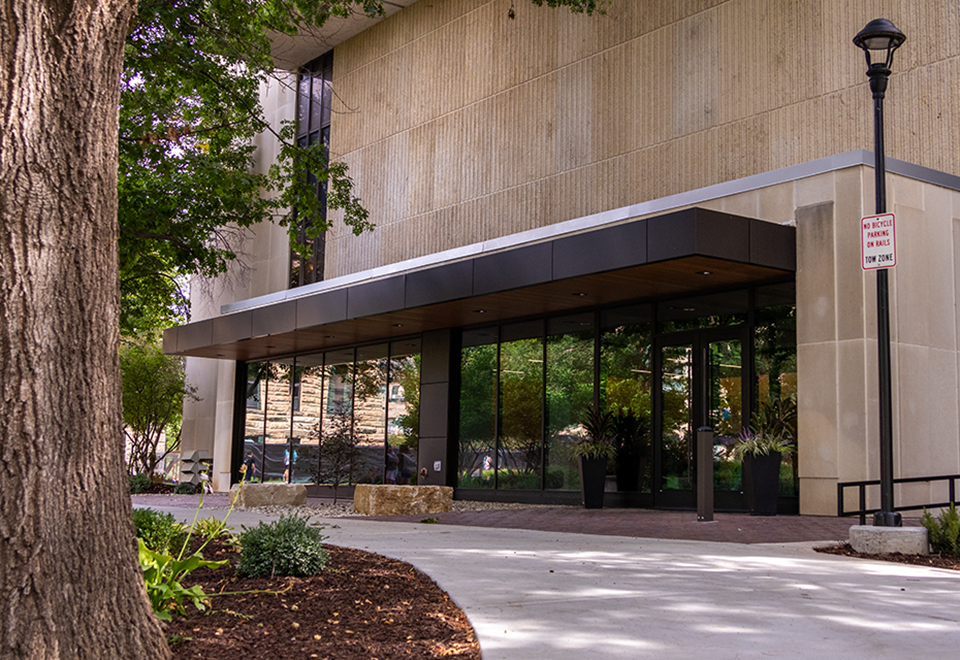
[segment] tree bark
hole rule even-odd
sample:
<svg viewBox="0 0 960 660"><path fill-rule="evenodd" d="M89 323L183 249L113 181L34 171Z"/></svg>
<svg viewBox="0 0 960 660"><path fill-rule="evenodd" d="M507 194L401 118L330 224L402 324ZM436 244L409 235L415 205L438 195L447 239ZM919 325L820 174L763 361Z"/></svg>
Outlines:
<svg viewBox="0 0 960 660"><path fill-rule="evenodd" d="M122 451L118 354L117 185L117 110L124 41L136 0L1 0L0 5L0 317L0 649L0 658L54 659L81 658L114 659L167 658L171 655L147 600L137 560Z"/></svg>

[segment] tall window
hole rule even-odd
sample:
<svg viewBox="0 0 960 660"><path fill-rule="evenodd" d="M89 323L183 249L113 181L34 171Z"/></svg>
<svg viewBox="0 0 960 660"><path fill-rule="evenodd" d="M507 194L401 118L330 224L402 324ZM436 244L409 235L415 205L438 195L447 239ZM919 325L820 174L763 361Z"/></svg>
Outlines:
<svg viewBox="0 0 960 660"><path fill-rule="evenodd" d="M243 429L243 457L254 461L252 480L298 483L332 479L332 472L322 470L324 460L339 461L348 483L415 483L419 434L420 338L409 338L389 343L341 349L246 365L245 414ZM343 427L357 450L351 457L330 443L331 433ZM388 455L391 449L396 456L395 476L386 473Z"/></svg>
<svg viewBox="0 0 960 660"><path fill-rule="evenodd" d="M299 77L297 100L297 141L300 146L307 146L320 142L329 149L332 90L332 66L333 56L331 51L303 67ZM289 288L322 281L324 268L325 234L321 234L310 241L312 255L306 258L291 250ZM321 222L326 220L327 183L310 174L308 179L316 188L321 205ZM306 231L317 218L297 216L296 221L299 225L300 241L306 242Z"/></svg>

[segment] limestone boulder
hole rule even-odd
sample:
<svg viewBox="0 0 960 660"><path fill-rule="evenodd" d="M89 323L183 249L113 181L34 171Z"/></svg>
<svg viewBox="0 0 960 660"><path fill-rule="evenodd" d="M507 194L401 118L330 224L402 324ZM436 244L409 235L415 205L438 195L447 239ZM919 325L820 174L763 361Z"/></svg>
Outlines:
<svg viewBox="0 0 960 660"><path fill-rule="evenodd" d="M230 492L230 502L239 508L280 505L291 506L298 506L306 504L307 492L306 487L302 484L268 483L243 483L242 489L240 484L232 485Z"/></svg>
<svg viewBox="0 0 960 660"><path fill-rule="evenodd" d="M441 486L379 485L361 484L356 486L354 497L354 508L357 512L367 515L389 515L420 514L446 512L452 510L453 488Z"/></svg>

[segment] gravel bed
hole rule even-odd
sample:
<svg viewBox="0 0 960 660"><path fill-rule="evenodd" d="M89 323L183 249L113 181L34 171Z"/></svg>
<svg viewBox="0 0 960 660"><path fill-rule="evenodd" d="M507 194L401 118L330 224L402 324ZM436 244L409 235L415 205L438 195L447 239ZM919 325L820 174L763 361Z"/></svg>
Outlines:
<svg viewBox="0 0 960 660"><path fill-rule="evenodd" d="M352 501L348 500L337 504L327 503L311 503L301 506L276 506L250 507L243 510L265 515L272 515L276 516L294 513L299 513L314 518L362 517L366 514L359 513L354 510ZM459 512L505 510L537 508L561 509L563 508L576 509L580 507L567 506L493 502L455 501L452 504L452 512ZM225 510L228 506L205 506L204 509Z"/></svg>

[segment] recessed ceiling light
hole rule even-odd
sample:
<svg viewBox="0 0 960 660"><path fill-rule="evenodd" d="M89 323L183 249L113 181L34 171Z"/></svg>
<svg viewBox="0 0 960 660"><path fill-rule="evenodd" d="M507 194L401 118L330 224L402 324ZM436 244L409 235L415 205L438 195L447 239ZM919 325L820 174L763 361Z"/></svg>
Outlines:
<svg viewBox="0 0 960 660"><path fill-rule="evenodd" d="M587 293L582 292L579 292L572 294L577 297L583 297L587 295Z"/></svg>
<svg viewBox="0 0 960 660"><path fill-rule="evenodd" d="M696 311L696 308L692 307L685 307L684 306L683 311L688 312L692 312Z"/></svg>
<svg viewBox="0 0 960 660"><path fill-rule="evenodd" d="M483 314L487 311L484 309L477 309L472 311L474 311L474 313L480 314Z"/></svg>
<svg viewBox="0 0 960 660"><path fill-rule="evenodd" d="M704 276L708 276L713 274L712 271L704 270L700 271L696 271L698 272L696 274Z"/></svg>
<svg viewBox="0 0 960 660"><path fill-rule="evenodd" d="M333 339L336 337L333 335L327 335L323 338L328 339Z"/></svg>
<svg viewBox="0 0 960 660"><path fill-rule="evenodd" d="M403 327L403 324L399 323L395 323L397 324L393 324L393 328L394 327L398 328Z"/></svg>

